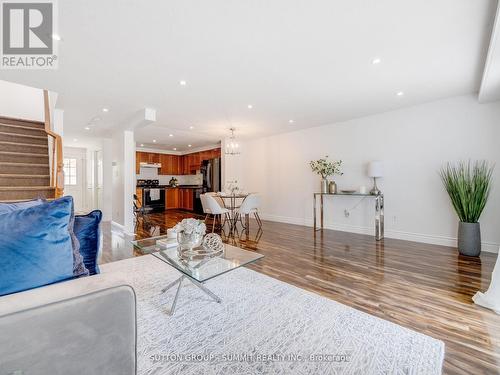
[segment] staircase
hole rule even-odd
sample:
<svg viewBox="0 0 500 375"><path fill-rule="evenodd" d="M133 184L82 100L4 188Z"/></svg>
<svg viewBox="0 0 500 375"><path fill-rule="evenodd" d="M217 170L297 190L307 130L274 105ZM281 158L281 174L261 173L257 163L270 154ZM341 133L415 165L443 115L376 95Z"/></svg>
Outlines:
<svg viewBox="0 0 500 375"><path fill-rule="evenodd" d="M50 174L48 139L44 123L40 122L0 117L0 201L16 201L40 198L50 199L55 197L55 188L51 187Z"/></svg>

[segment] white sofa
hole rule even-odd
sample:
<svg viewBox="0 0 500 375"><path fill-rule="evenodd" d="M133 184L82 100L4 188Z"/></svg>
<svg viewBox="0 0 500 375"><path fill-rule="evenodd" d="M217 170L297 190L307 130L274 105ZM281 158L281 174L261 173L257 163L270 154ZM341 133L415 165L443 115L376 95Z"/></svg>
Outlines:
<svg viewBox="0 0 500 375"><path fill-rule="evenodd" d="M31 375L74 375L114 374L121 375L136 374L136 301L133 289L110 273L81 278L9 295L0 297L0 374Z"/></svg>

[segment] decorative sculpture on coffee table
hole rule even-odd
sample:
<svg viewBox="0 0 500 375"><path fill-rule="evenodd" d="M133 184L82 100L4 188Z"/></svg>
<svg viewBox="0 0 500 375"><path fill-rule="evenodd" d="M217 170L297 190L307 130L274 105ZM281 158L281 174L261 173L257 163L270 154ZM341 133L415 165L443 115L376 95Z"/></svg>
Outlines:
<svg viewBox="0 0 500 375"><path fill-rule="evenodd" d="M179 245L178 251L179 257L185 260L206 259L221 255L224 251L224 244L219 234L211 233L205 236L206 227L203 221L194 219L185 219L176 225L175 228Z"/></svg>
<svg viewBox="0 0 500 375"><path fill-rule="evenodd" d="M179 251L181 255L185 252L192 252L194 248L200 246L206 231L206 226L203 221L191 218L187 218L189 219L184 219L175 226L174 228L177 234L177 240L179 244Z"/></svg>

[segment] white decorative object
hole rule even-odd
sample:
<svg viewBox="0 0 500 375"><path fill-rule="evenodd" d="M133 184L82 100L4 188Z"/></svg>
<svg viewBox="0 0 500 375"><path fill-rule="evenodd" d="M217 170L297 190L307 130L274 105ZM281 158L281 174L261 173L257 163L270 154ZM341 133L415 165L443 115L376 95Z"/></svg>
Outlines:
<svg viewBox="0 0 500 375"><path fill-rule="evenodd" d="M321 178L321 193L325 194L329 192L329 186L327 178L336 174L340 175L344 174L341 172L342 160L334 161L329 160L328 155L324 158L312 161L309 163L312 171L318 174Z"/></svg>
<svg viewBox="0 0 500 375"><path fill-rule="evenodd" d="M187 218L189 219L184 219L174 227L177 234L177 239L181 250L191 250L201 244L203 237L206 231L206 227L205 223L201 220L191 218Z"/></svg>
<svg viewBox="0 0 500 375"><path fill-rule="evenodd" d="M177 234L175 228L171 228L167 230L167 236L169 239L172 238L177 238Z"/></svg>
<svg viewBox="0 0 500 375"><path fill-rule="evenodd" d="M114 273L134 288L137 298L137 375L151 374L160 375L185 373L194 374L413 374L441 375L445 344L441 341L368 314L326 298L245 268L240 268L210 280L207 284L223 299L221 304L214 303L210 298L203 297L198 288L188 287L182 290L184 297L179 302L174 317L165 314L165 295L158 293L166 285L179 277L178 272L153 256L148 255L101 265L101 273ZM307 359L303 361L257 360L253 355L269 353L287 355L301 355ZM307 361L309 354L349 354L349 362L315 361ZM187 355L210 355L207 360L184 361L180 360L165 360L165 355L178 356ZM231 355L250 354L249 360L223 360L223 356Z"/></svg>
<svg viewBox="0 0 500 375"><path fill-rule="evenodd" d="M204 237L203 244L203 248L206 250L210 251L217 252L224 248L223 240L222 240L221 236L215 233L209 233Z"/></svg>
<svg viewBox="0 0 500 375"><path fill-rule="evenodd" d="M360 194L365 194L367 193L367 189L366 186L360 186L359 190Z"/></svg>
<svg viewBox="0 0 500 375"><path fill-rule="evenodd" d="M166 249L179 246L176 238L164 238L166 239L158 240L157 243L160 247L161 248Z"/></svg>
<svg viewBox="0 0 500 375"><path fill-rule="evenodd" d="M376 181L377 178L383 177L383 163L380 161L373 161L369 163L367 172L368 176L373 178L374 182L374 185L369 194L376 195L380 194L380 191L377 186Z"/></svg>
<svg viewBox="0 0 500 375"><path fill-rule="evenodd" d="M495 313L500 314L500 255L499 255L496 262L495 267L492 274L491 281L490 285L488 289L485 293L477 292L472 298L474 302L478 305L485 307L494 311Z"/></svg>

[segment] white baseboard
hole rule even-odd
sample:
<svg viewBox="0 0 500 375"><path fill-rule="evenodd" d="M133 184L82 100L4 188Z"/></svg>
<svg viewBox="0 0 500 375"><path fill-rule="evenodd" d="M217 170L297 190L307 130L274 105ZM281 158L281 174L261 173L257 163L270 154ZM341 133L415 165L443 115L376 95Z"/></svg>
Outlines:
<svg viewBox="0 0 500 375"><path fill-rule="evenodd" d="M123 233L124 235L131 236L135 236L135 233L127 231L125 227L123 225L113 221L111 221L111 227L112 231L119 232Z"/></svg>
<svg viewBox="0 0 500 375"><path fill-rule="evenodd" d="M451 247L457 247L457 238L451 237L431 235L401 231L385 230L385 237L390 238L439 245ZM374 227L365 227L342 224L335 223L333 224L326 224L323 228L328 229L367 235L374 235ZM312 227L313 225L313 221L309 219L288 217L261 213L260 217L265 220ZM499 251L500 244L489 242L482 242L482 251L494 253L498 253Z"/></svg>

